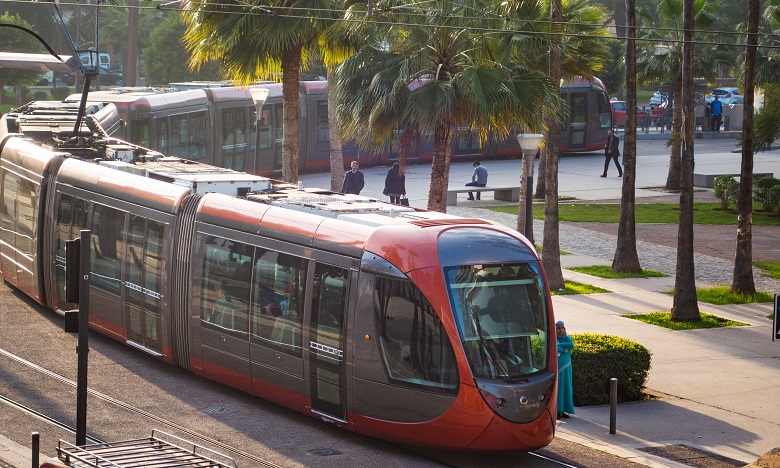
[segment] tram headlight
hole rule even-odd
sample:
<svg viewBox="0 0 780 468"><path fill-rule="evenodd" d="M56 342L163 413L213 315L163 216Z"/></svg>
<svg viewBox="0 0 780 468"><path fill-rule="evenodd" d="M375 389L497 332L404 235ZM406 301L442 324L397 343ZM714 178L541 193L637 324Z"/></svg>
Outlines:
<svg viewBox="0 0 780 468"><path fill-rule="evenodd" d="M504 408L506 405L506 399L498 397L483 389L479 389L481 395L486 402L494 411L498 411L500 408Z"/></svg>

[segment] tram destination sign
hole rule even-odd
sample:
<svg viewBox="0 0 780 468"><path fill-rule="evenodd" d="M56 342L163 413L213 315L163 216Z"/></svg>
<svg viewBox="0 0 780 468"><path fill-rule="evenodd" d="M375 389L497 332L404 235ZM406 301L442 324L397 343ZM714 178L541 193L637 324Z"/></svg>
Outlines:
<svg viewBox="0 0 780 468"><path fill-rule="evenodd" d="M773 312L774 310L773 318L774 316L773 323L773 338L772 336L773 341L780 341L780 294L775 294L774 299L774 305Z"/></svg>

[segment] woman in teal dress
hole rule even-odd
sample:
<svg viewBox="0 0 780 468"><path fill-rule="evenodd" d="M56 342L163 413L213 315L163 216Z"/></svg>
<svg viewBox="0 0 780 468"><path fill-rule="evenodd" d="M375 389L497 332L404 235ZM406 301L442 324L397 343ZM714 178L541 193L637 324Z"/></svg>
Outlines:
<svg viewBox="0 0 780 468"><path fill-rule="evenodd" d="M558 356L558 404L557 408L558 412L558 418L568 418L570 414L575 414L573 400L573 384L571 360L571 351L574 347L574 343L571 337L567 334L563 320L556 322L557 350Z"/></svg>

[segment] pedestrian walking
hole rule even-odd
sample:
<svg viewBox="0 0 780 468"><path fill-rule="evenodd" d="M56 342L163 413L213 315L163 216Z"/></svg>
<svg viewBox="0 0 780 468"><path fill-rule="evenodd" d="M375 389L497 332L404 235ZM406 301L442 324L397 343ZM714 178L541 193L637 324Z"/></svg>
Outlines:
<svg viewBox="0 0 780 468"><path fill-rule="evenodd" d="M713 122L714 132L720 132L720 128L722 116L722 104L719 100L717 93L713 98L711 105L711 113Z"/></svg>
<svg viewBox="0 0 780 468"><path fill-rule="evenodd" d="M563 321L556 321L556 328L557 349L558 361L558 394L557 411L558 419L566 418L575 413L573 401L573 374L571 360L571 352L574 347L574 343L571 337L567 334L565 326Z"/></svg>
<svg viewBox="0 0 780 468"><path fill-rule="evenodd" d="M397 204L401 204L401 198L406 195L405 184L405 175L400 169L399 163L395 162L386 175L385 186L383 192L383 194L390 197L390 203Z"/></svg>
<svg viewBox="0 0 780 468"><path fill-rule="evenodd" d="M465 186L484 187L487 185L488 172L486 168L478 161L473 163L473 169L471 182L465 184ZM474 196L472 192L468 192L468 200L475 200ZM480 192L476 192L476 200L480 200Z"/></svg>
<svg viewBox="0 0 780 468"><path fill-rule="evenodd" d="M617 169L619 174L618 177L622 177L622 170L618 161L619 154L619 138L614 133L611 129L608 132L608 137L605 149L605 160L603 174L599 177L606 178L610 162L613 160Z"/></svg>
<svg viewBox="0 0 780 468"><path fill-rule="evenodd" d="M342 193L359 195L361 190L364 188L364 174L358 170L358 161L351 161L351 170L346 173L341 191Z"/></svg>

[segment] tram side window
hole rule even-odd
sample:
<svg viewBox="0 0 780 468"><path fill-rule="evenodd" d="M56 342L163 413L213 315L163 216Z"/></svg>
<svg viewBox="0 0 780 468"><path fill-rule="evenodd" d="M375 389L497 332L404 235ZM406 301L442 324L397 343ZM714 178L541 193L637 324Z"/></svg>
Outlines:
<svg viewBox="0 0 780 468"><path fill-rule="evenodd" d="M174 156L185 157L189 155L187 146L189 139L188 119L187 116L176 116L171 118L171 127L173 134L172 134L170 155Z"/></svg>
<svg viewBox="0 0 780 468"><path fill-rule="evenodd" d="M252 328L253 339L257 339L262 344L296 356L301 356L302 324L304 301L304 286L306 282L306 260L301 258L274 251L263 251L258 249L257 259L254 265Z"/></svg>
<svg viewBox="0 0 780 468"><path fill-rule="evenodd" d="M150 146L150 141L149 120L147 119L145 120L135 120L131 122L131 141L141 146L148 147Z"/></svg>
<svg viewBox="0 0 780 468"><path fill-rule="evenodd" d="M602 129L607 129L612 127L612 118L610 106L605 93L601 92L595 94L595 98L599 120L599 124Z"/></svg>
<svg viewBox="0 0 780 468"><path fill-rule="evenodd" d="M261 149L266 149L271 148L272 144L271 108L263 107L260 118L258 122L258 130L259 134L258 139L258 147Z"/></svg>
<svg viewBox="0 0 780 468"><path fill-rule="evenodd" d="M429 302L420 290L409 281L381 277L377 277L374 293L374 305L375 321L380 336L379 340L385 366L391 380L397 384L419 388L435 392L452 394L457 393L459 378L453 348L442 322Z"/></svg>
<svg viewBox="0 0 780 468"><path fill-rule="evenodd" d="M26 179L21 179L18 186L17 203L17 219L19 223L16 246L19 251L32 259L37 228L37 198L36 187L34 183Z"/></svg>
<svg viewBox="0 0 780 468"><path fill-rule="evenodd" d="M91 258L93 275L91 281L91 285L119 295L120 275L120 265L119 254L122 250L121 244L123 236L124 220L124 212L102 205L95 205L93 213L91 226L92 238Z"/></svg>
<svg viewBox="0 0 780 468"><path fill-rule="evenodd" d="M157 142L156 149L161 152L165 154L169 154L169 146L168 148L170 137L169 127L169 123L166 118L162 118L158 120L157 137Z"/></svg>
<svg viewBox="0 0 780 468"><path fill-rule="evenodd" d="M189 158L196 161L205 161L207 156L206 151L206 143L205 139L206 131L206 118L204 112L200 112L189 116L188 131L188 150Z"/></svg>
<svg viewBox="0 0 780 468"><path fill-rule="evenodd" d="M246 339L248 326L248 317L252 268L253 247L245 244L209 235L206 239L202 291L200 301L201 305L202 323L208 328Z"/></svg>
<svg viewBox="0 0 780 468"><path fill-rule="evenodd" d="M327 100L317 101L317 113L318 135L318 142L329 142L329 133L328 110L328 104Z"/></svg>
<svg viewBox="0 0 780 468"><path fill-rule="evenodd" d="M3 198L2 202L3 222L2 236L4 240L8 241L7 236L12 236L15 231L16 215L16 200L18 189L19 177L9 171L3 171ZM8 245L14 246L14 241L11 237Z"/></svg>
<svg viewBox="0 0 780 468"><path fill-rule="evenodd" d="M80 236L80 230L85 229L87 216L89 208L86 202L82 200L75 200L71 195L61 194L58 205L58 210L56 224L57 239L56 252L54 263L57 284L58 286L57 290L58 306L63 310L67 308L65 298L65 262L66 250L65 243L66 241L75 239Z"/></svg>

